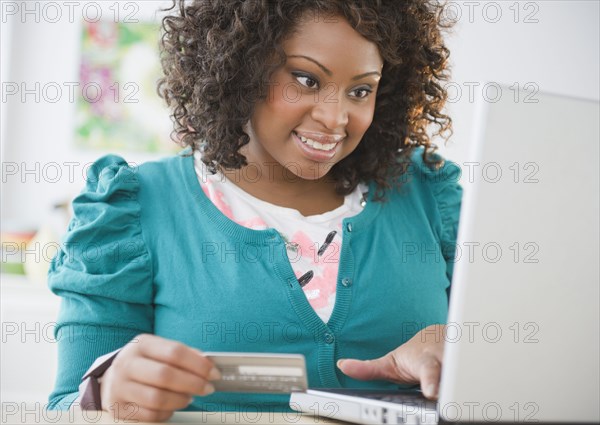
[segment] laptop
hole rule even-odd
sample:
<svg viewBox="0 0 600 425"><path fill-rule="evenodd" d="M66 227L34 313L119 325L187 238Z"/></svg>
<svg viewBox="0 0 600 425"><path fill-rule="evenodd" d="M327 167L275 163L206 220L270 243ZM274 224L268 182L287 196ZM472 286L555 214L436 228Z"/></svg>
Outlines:
<svg viewBox="0 0 600 425"><path fill-rule="evenodd" d="M289 407L300 412L361 424L420 424L485 422L514 423L600 423L600 360L599 183L600 105L597 100L578 99L549 93L519 91L502 85L502 98L477 104L471 161L460 164L464 191L457 244L457 259L454 270L438 403L425 400L418 392L333 389L310 389L292 394Z"/></svg>

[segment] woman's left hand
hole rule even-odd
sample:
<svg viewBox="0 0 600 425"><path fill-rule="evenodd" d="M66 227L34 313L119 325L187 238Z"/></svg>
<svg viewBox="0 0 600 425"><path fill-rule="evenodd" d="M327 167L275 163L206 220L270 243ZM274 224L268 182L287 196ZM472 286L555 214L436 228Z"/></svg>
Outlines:
<svg viewBox="0 0 600 425"><path fill-rule="evenodd" d="M411 384L420 383L424 396L430 399L437 399L440 378L445 336L445 325L430 325L421 330L407 342L380 358L369 360L342 359L338 361L337 366L344 374L359 380L385 380L401 384Z"/></svg>

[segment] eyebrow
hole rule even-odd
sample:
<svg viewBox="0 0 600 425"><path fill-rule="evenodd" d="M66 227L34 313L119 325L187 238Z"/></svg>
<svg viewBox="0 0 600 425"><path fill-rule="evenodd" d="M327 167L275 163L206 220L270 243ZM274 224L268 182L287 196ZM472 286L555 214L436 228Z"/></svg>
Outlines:
<svg viewBox="0 0 600 425"><path fill-rule="evenodd" d="M288 55L289 58L303 58L310 61L314 63L322 69L328 76L332 76L333 73L323 65L314 59L310 57L303 55ZM370 72L364 73L356 76L352 78L352 81L358 80L367 76L372 75L376 75L380 77L382 77L380 73L376 71L372 71Z"/></svg>

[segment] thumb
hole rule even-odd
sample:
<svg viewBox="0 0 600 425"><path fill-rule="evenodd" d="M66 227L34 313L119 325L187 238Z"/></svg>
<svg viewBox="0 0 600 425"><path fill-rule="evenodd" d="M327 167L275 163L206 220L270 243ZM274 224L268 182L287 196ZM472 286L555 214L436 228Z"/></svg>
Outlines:
<svg viewBox="0 0 600 425"><path fill-rule="evenodd" d="M390 380L394 374L394 367L390 356L385 356L380 358L371 360L341 359L337 362L337 367L346 375L359 380Z"/></svg>

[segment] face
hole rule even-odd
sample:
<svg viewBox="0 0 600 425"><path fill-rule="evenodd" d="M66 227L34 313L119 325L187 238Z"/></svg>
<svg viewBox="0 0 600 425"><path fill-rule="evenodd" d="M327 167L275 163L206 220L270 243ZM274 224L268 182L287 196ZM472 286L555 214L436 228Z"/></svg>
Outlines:
<svg viewBox="0 0 600 425"><path fill-rule="evenodd" d="M251 140L244 153L249 161L260 168L271 167L284 167L286 176L292 174L306 180L315 180L323 178L333 165L349 155L358 145L372 121L375 105L375 96L383 65L383 61L375 44L364 38L350 26L344 18L317 19L311 15L302 21L297 31L284 42L283 47L288 61L275 71L270 81L270 90L267 99L257 103L249 124L246 128Z"/></svg>

